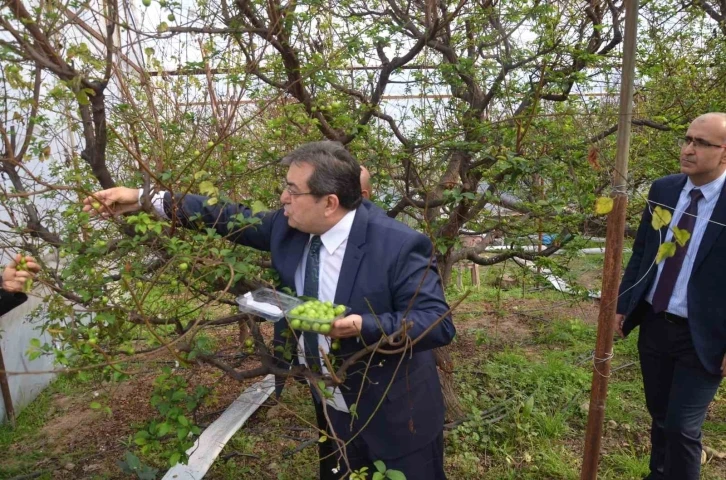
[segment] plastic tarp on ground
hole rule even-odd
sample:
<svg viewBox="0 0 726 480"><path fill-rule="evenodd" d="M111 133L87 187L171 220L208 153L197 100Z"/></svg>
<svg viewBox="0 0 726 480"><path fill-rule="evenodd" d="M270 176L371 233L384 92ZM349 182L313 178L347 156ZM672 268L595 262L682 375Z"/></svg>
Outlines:
<svg viewBox="0 0 726 480"><path fill-rule="evenodd" d="M36 372L53 370L55 368L52 356L43 355L32 361L28 360L27 352L32 338L39 338L42 344L51 342L50 336L46 334L42 336L36 328L40 323L39 319L31 323L30 314L43 301L38 296L43 294L37 292L30 295L26 302L13 310L0 317L0 345L7 372ZM35 374L31 373L20 375L7 375L15 414L18 415L22 409L34 400L55 377L54 373ZM6 408L0 396L0 422L6 421Z"/></svg>
<svg viewBox="0 0 726 480"><path fill-rule="evenodd" d="M199 480L203 478L229 440L244 424L247 420L274 391L274 375L267 375L263 380L246 389L225 411L221 416L206 429L202 433L195 443L187 452L189 459L187 465L178 464L170 469L163 478L163 480Z"/></svg>

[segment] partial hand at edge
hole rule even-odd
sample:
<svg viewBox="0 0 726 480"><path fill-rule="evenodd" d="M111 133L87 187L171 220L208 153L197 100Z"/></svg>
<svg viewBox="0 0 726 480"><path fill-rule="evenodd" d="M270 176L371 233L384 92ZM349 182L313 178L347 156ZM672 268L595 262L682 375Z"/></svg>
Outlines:
<svg viewBox="0 0 726 480"><path fill-rule="evenodd" d="M92 215L99 215L106 217L137 211L141 209L138 203L139 190L125 187L115 187L94 193L83 200L83 211L88 212Z"/></svg>
<svg viewBox="0 0 726 480"><path fill-rule="evenodd" d="M625 315L621 314L616 314L615 317L615 330L620 337L621 338L625 338L624 332L623 331L623 326L625 318Z"/></svg>
<svg viewBox="0 0 726 480"><path fill-rule="evenodd" d="M333 322L329 336L333 338L347 338L359 336L362 328L362 324L363 320L361 316L356 314L352 314Z"/></svg>
<svg viewBox="0 0 726 480"><path fill-rule="evenodd" d="M25 263L24 270L18 270L17 267L23 257L18 253L13 260L4 268L2 275L3 280L2 287L4 291L12 293L22 293L25 288L25 284L28 279L32 280L36 273L40 272L40 266L36 263L34 258L29 256L25 256Z"/></svg>

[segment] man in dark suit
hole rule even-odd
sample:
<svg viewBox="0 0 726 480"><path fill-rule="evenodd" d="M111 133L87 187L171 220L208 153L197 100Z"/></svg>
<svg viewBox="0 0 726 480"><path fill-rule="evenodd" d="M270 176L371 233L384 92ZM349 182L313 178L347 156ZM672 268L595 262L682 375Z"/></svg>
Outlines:
<svg viewBox="0 0 726 480"><path fill-rule="evenodd" d="M0 315L3 315L23 303L27 300L27 296L24 292L26 281L33 279L35 274L41 269L32 257L28 256L23 258L19 253L3 270L0 280ZM24 269L17 268L22 261L25 265Z"/></svg>
<svg viewBox="0 0 726 480"><path fill-rule="evenodd" d="M404 354L386 355L377 353L358 362L350 369L342 386L331 391L326 402L329 424L324 417L319 394L314 392L318 423L322 430L333 430L338 437L346 441L346 456L353 471L367 466L371 473L374 460L382 460L388 468L402 471L410 480L443 480L443 430L444 406L432 349L450 343L455 333L432 254L432 244L427 237L384 215L373 213L374 205L361 199L360 166L341 144L334 142L316 142L302 146L282 160L289 167L281 199L284 208L258 215L259 222L242 228L231 226L238 213L250 218L253 214L246 206L231 204L210 206L205 197L190 195L173 197L161 191L152 197L152 203L161 215L174 218L188 228L211 227L231 241L271 252L273 266L279 274L282 284L304 295L349 306L351 314L334 322L329 336L340 341L340 348L334 355L343 359L399 330L404 319L412 325L407 335L417 343ZM97 209L106 214L139 210L139 190L120 187L103 191L93 195L104 204ZM339 479L348 471L335 445L329 440L320 445L321 479ZM299 361L308 365L320 365L319 351L327 352L331 345L328 336L303 334L297 346ZM284 320L275 323L275 340L280 342L287 325ZM84 210L93 211L94 198L88 197Z"/></svg>
<svg viewBox="0 0 726 480"><path fill-rule="evenodd" d="M723 187L726 176L726 113L711 113L695 118L681 142L680 164L682 173L658 179L651 186L646 207L634 242L632 255L622 280L616 318L616 329L623 337L640 324L638 345L647 406L652 419L650 473L647 479L694 480L699 478L701 454L701 428L708 408L726 371L726 294L720 281L726 281L726 193ZM655 265L655 257L661 243L673 241L674 230L688 238L684 245L677 244L675 255ZM670 223L657 231L651 224L656 206L673 213Z"/></svg>

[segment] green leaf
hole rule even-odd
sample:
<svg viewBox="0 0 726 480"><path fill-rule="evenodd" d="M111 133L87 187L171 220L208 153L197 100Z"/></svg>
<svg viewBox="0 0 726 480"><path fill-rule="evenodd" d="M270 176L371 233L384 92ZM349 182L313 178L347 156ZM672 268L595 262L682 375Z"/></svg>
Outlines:
<svg viewBox="0 0 726 480"><path fill-rule="evenodd" d="M186 427L190 426L189 425L189 422L187 418L183 415L179 415L181 416L178 416L177 421L182 425Z"/></svg>
<svg viewBox="0 0 726 480"><path fill-rule="evenodd" d="M320 443L324 443L329 438L325 435L321 435L319 438L318 442Z"/></svg>
<svg viewBox="0 0 726 480"><path fill-rule="evenodd" d="M135 470L141 467L141 462L139 458L131 452L127 451L125 456L124 458L126 463L130 469Z"/></svg>
<svg viewBox="0 0 726 480"><path fill-rule="evenodd" d="M658 206L656 206L653 212L651 223L652 227L656 230L660 230L661 228L670 224L672 217L671 212Z"/></svg>
<svg viewBox="0 0 726 480"><path fill-rule="evenodd" d="M663 242L660 246L657 252L656 259L656 263L661 263L665 259L674 256L676 249L676 244L673 242Z"/></svg>
<svg viewBox="0 0 726 480"><path fill-rule="evenodd" d="M199 190L201 194L209 196L217 196L218 190L211 181L206 180L199 183Z"/></svg>
<svg viewBox="0 0 726 480"><path fill-rule="evenodd" d="M534 405L534 398L533 396L529 396L525 402L524 407L524 414L527 416L531 415Z"/></svg>
<svg viewBox="0 0 726 480"><path fill-rule="evenodd" d="M382 473L386 471L386 467L384 462L380 460L376 460L375 462L374 460L374 465L378 471L378 472L382 472Z"/></svg>
<svg viewBox="0 0 726 480"><path fill-rule="evenodd" d="M98 402L94 401L90 403L90 408L93 409L99 409L103 406Z"/></svg>
<svg viewBox="0 0 726 480"><path fill-rule="evenodd" d="M170 432L171 428L171 427L168 423L164 422L164 423L160 424L157 433L157 437L160 438L164 437L164 436Z"/></svg>
<svg viewBox="0 0 726 480"><path fill-rule="evenodd" d="M595 206L595 211L597 215L603 215L607 214L612 211L614 202L613 198L607 197L600 197L596 199Z"/></svg>
<svg viewBox="0 0 726 480"><path fill-rule="evenodd" d="M79 91L75 93L76 98L79 104L83 106L91 104L90 103L90 99L89 101L88 94L83 90L79 90Z"/></svg>
<svg viewBox="0 0 726 480"><path fill-rule="evenodd" d="M390 480L406 480L406 477L403 472L396 470L387 470L386 473L386 477Z"/></svg>
<svg viewBox="0 0 726 480"><path fill-rule="evenodd" d="M378 472L374 472L372 479L373 480L385 480L385 476L384 473Z"/></svg>
<svg viewBox="0 0 726 480"><path fill-rule="evenodd" d="M169 459L169 465L172 467L178 464L181 456L182 455L178 452L174 452Z"/></svg>
<svg viewBox="0 0 726 480"><path fill-rule="evenodd" d="M673 233L673 237L678 245L684 248L686 244L691 237L691 233L684 229L679 228L674 226L672 229Z"/></svg>
<svg viewBox="0 0 726 480"><path fill-rule="evenodd" d="M252 214L255 215L258 213L263 212L269 210L267 206L260 201L259 200L255 200L252 204L251 206Z"/></svg>

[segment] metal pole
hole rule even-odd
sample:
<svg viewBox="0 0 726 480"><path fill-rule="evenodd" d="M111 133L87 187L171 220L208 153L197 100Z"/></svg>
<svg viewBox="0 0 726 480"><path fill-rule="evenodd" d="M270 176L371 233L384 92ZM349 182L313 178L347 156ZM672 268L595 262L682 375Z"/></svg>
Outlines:
<svg viewBox="0 0 726 480"><path fill-rule="evenodd" d="M626 6L622 73L616 159L613 183L614 206L608 217L601 301L600 306L596 347L593 360L593 372L591 394L581 476L581 480L595 480L597 476L601 444L614 332L614 324L621 271L621 266L627 198L626 187L632 114L634 69L636 48L639 0L625 0Z"/></svg>

